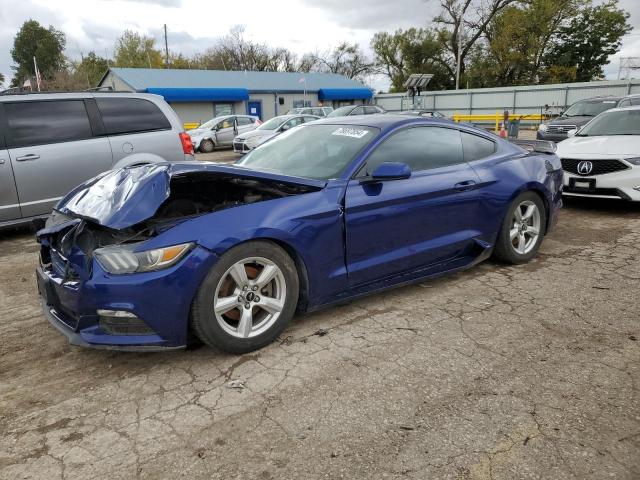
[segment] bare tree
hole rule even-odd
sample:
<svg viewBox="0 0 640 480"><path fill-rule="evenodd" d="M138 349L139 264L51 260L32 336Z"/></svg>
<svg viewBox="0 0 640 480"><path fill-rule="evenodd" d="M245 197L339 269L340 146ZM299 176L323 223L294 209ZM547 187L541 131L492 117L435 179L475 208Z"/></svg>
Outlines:
<svg viewBox="0 0 640 480"><path fill-rule="evenodd" d="M481 37L485 35L492 20L500 11L509 5L517 2L520 0L440 0L441 13L433 19L438 27L439 38L445 48L449 53L452 60L449 64L450 75L455 75L455 66L459 57L460 61L460 72L464 72L465 59Z"/></svg>
<svg viewBox="0 0 640 480"><path fill-rule="evenodd" d="M313 58L313 62L310 62L310 70L315 70L323 72L340 74L353 79L362 79L376 71L375 63L368 58L360 48L358 44L351 44L343 42L334 49L323 54L312 54L314 57L307 57L309 60Z"/></svg>

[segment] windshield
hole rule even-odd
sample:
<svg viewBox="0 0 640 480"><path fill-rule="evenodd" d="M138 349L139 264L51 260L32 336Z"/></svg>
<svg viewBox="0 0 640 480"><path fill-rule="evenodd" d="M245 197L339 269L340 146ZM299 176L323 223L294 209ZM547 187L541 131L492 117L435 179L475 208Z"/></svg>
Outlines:
<svg viewBox="0 0 640 480"><path fill-rule="evenodd" d="M288 117L275 117L264 123L257 128L259 130L275 130L278 128L290 118Z"/></svg>
<svg viewBox="0 0 640 480"><path fill-rule="evenodd" d="M617 100L599 100L595 101L583 101L575 103L566 110L562 116L566 117L585 116L596 116L605 111L615 107L617 104Z"/></svg>
<svg viewBox="0 0 640 480"><path fill-rule="evenodd" d="M334 117L345 116L349 114L353 108L353 105L349 105L351 106L347 106L341 107L328 114L327 117Z"/></svg>
<svg viewBox="0 0 640 480"><path fill-rule="evenodd" d="M204 123L199 127L197 128L202 129L210 129L217 125L218 123L228 117L216 117Z"/></svg>
<svg viewBox="0 0 640 480"><path fill-rule="evenodd" d="M248 153L237 165L251 169L285 175L324 180L339 177L343 170L355 157L379 132L377 128L359 126L321 125L308 124L303 126L295 127L276 137Z"/></svg>
<svg viewBox="0 0 640 480"><path fill-rule="evenodd" d="M640 135L640 109L636 110L624 110L608 112L604 113L593 120L583 127L577 136L604 136L627 135Z"/></svg>

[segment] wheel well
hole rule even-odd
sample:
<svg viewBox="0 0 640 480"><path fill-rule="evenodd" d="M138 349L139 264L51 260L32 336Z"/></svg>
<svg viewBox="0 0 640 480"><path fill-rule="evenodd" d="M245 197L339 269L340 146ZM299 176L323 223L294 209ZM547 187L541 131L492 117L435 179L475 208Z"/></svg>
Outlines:
<svg viewBox="0 0 640 480"><path fill-rule="evenodd" d="M548 230L550 219L550 206L548 200L544 194L544 193L537 189L534 188L528 191L536 194L541 200L544 206L545 210L545 222L544 229L545 227L544 235Z"/></svg>
<svg viewBox="0 0 640 480"><path fill-rule="evenodd" d="M303 259L295 249L290 245L283 241L271 238L258 238L250 240L265 240L274 243L280 247L293 259L299 279L299 293L298 304L296 310L299 311L305 311L308 303L309 283L307 269Z"/></svg>

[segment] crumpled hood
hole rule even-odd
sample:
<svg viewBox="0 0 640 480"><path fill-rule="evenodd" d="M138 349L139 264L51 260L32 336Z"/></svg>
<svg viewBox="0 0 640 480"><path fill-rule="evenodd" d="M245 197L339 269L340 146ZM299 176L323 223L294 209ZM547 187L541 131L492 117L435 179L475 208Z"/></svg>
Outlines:
<svg viewBox="0 0 640 480"><path fill-rule="evenodd" d="M54 209L64 214L88 219L103 226L114 229L124 229L139 223L153 216L170 194L170 181L172 177L180 175L196 175L200 173L218 173L225 176L249 179L267 179L287 184L324 187L327 182L317 180L266 173L230 165L192 162L188 163L168 163L130 167L108 171L78 186L63 198Z"/></svg>

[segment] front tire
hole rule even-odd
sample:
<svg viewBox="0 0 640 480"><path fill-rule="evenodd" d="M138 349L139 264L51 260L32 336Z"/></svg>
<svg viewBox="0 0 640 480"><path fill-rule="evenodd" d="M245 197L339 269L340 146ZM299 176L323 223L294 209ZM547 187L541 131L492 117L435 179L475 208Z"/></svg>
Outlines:
<svg viewBox="0 0 640 480"><path fill-rule="evenodd" d="M209 139L205 139L201 141L200 146L199 148L202 153L210 153L214 151L215 145L213 141Z"/></svg>
<svg viewBox="0 0 640 480"><path fill-rule="evenodd" d="M526 263L536 256L544 237L546 221L546 212L543 201L536 193L529 191L521 194L513 201L508 210L497 238L494 253L495 257L506 263L515 264Z"/></svg>
<svg viewBox="0 0 640 480"><path fill-rule="evenodd" d="M295 313L299 291L299 280L294 262L284 250L274 243L267 241L251 241L233 248L224 254L211 270L203 282L193 303L191 315L191 323L194 333L207 345L234 354L246 353L261 348L276 339L288 324Z"/></svg>

